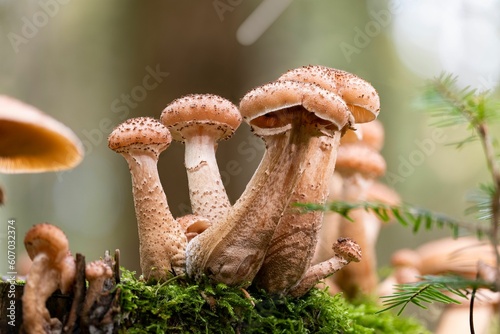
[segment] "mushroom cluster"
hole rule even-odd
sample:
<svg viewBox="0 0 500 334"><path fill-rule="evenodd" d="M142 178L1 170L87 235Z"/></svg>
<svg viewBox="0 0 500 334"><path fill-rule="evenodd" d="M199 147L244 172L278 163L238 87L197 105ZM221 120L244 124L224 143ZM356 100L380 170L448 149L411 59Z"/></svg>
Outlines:
<svg viewBox="0 0 500 334"><path fill-rule="evenodd" d="M209 94L192 94L174 100L163 111L159 120L147 117L129 119L114 129L108 139L109 147L124 156L130 168L139 235L141 270L146 279L165 280L172 275L186 274L196 279L206 276L214 281L230 285L247 286L252 284L273 294L299 296L304 294L320 280L331 275L350 262L360 260L361 252L355 241L341 236L329 246L333 249L330 257L319 263L311 265L323 216L321 212L301 213L292 205L297 202L324 204L329 194L329 181L334 172L341 137L359 123L369 122L377 118L380 108L379 95L369 83L350 73L322 66L306 66L286 72L276 80L251 90L242 97L238 107L224 98ZM222 182L215 156L218 141L230 138L243 119L250 125L254 134L262 138L266 145L266 150L260 164L239 199L231 206ZM189 192L193 214L175 219L170 212L157 170L158 155L169 145L171 138L185 144L185 165L188 178Z"/></svg>

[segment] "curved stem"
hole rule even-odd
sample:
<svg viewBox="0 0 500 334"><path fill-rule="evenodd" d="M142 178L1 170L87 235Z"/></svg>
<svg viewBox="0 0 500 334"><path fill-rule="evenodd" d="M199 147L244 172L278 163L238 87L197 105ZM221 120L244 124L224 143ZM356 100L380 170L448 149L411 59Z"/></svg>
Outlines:
<svg viewBox="0 0 500 334"><path fill-rule="evenodd" d="M319 230L323 216L323 211L313 211L305 213L300 212L290 205L297 202L306 203L324 204L328 195L329 177L333 174L340 137L340 132L335 132L332 136L313 137L309 140L305 157L300 166L299 178L290 198L289 205L282 216L274 233L261 268L256 278L257 284L271 293L279 293L283 292L296 284L309 268L317 243Z"/></svg>
<svg viewBox="0 0 500 334"><path fill-rule="evenodd" d="M172 271L176 274L182 274L185 270L185 246L187 242L179 224L171 214L164 191L159 178L157 167L157 155L145 151L138 151L131 153L122 153L128 163L132 178L133 195L138 226L141 270L146 279L164 280Z"/></svg>

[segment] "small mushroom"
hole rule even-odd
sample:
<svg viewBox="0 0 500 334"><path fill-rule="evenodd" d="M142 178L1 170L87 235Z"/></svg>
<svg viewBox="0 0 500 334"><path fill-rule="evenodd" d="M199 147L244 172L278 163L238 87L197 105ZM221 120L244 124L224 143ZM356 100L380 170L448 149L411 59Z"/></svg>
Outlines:
<svg viewBox="0 0 500 334"><path fill-rule="evenodd" d="M0 173L33 173L49 171L58 171L72 168L82 161L84 152L82 143L69 128L35 108L11 97L0 95Z"/></svg>
<svg viewBox="0 0 500 334"><path fill-rule="evenodd" d="M132 179L132 185L136 215L137 219L140 248L140 263L142 272L146 279L165 280L172 271L176 274L182 274L185 270L185 246L187 241L179 223L175 220L170 211L164 191L160 181L157 166L159 154L167 148L172 140L167 128L157 120L147 117L138 117L126 121L115 128L108 138L108 144L109 148L122 155L128 163Z"/></svg>
<svg viewBox="0 0 500 334"><path fill-rule="evenodd" d="M346 105L338 96L313 84L289 81L283 81L266 84L247 93L240 102L240 112L256 134L264 138L266 145L266 151L260 165L241 196L233 206L227 217L221 224L213 225L189 243L187 249L187 272L195 277L205 273L216 281L234 285L251 282L259 269L272 236L299 176L303 172L306 157L311 145L323 145L316 137L327 135L338 141L333 133L349 126L350 114Z"/></svg>
<svg viewBox="0 0 500 334"><path fill-rule="evenodd" d="M377 217L363 209L359 208L351 211L349 215L353 222L344 218L340 218L339 231L340 236L352 238L360 245L364 255L360 262L350 265L335 275L334 279L339 288L352 298L359 293L369 294L374 292L377 286L378 280L376 272L376 255L375 244L380 223ZM384 159L377 151L370 147L361 143L343 145L339 148L336 167L336 171L343 177L343 187L340 200L355 203L367 200L368 190L379 176L384 174L386 166Z"/></svg>
<svg viewBox="0 0 500 334"><path fill-rule="evenodd" d="M28 254L33 261L26 282L22 299L23 305L23 329L28 333L45 333L52 329L59 328L62 326L57 318L51 319L50 314L46 306L46 302L53 292L59 288L63 294L71 291L74 283L76 270L74 258L70 255L68 241L64 233L56 226L45 223L33 226L27 233L24 240L24 244Z"/></svg>
<svg viewBox="0 0 500 334"><path fill-rule="evenodd" d="M183 230L186 235L188 243L192 239L206 230L211 225L210 221L206 218L201 216L192 214L190 214L177 218L177 220L182 227Z"/></svg>
<svg viewBox="0 0 500 334"><path fill-rule="evenodd" d="M324 213L318 211L303 213L290 207L283 214L273 236L261 269L257 276L257 283L271 293L282 293L297 284L303 277L313 277L320 273L306 273L310 270L317 270L317 267L310 267L318 239L318 233ZM340 97L351 112L355 109L354 121L366 122L376 117L380 109L380 103L377 93L370 84L352 74L334 69L321 66L308 66L289 71L281 76L278 81L290 80L317 85ZM341 131L334 131L330 133L325 131L310 140L308 152L301 169L301 173L290 199L290 203L309 203L324 204L327 198L329 189L328 181L334 170ZM351 82L346 85L345 80ZM360 94L364 98L357 98Z"/></svg>
<svg viewBox="0 0 500 334"><path fill-rule="evenodd" d="M217 164L215 153L218 141L227 139L231 136L241 123L241 117L236 106L229 101L219 96L208 94L194 94L182 97L171 102L163 111L161 115L161 121L170 131L174 140L185 143L185 165L187 172L192 210L194 214L205 217L213 224L217 224L225 218L231 206L222 181Z"/></svg>
<svg viewBox="0 0 500 334"><path fill-rule="evenodd" d="M350 238L340 238L332 247L335 256L326 261L317 264L310 267L299 283L290 289L289 294L294 297L298 297L302 296L321 280L335 273L352 262L359 262L361 259L361 250L358 244Z"/></svg>
<svg viewBox="0 0 500 334"><path fill-rule="evenodd" d="M109 279L113 278L113 270L102 260L98 260L87 264L85 268L85 277L89 283L82 311L82 315L88 316L92 306L100 297L102 294L104 289L105 281Z"/></svg>

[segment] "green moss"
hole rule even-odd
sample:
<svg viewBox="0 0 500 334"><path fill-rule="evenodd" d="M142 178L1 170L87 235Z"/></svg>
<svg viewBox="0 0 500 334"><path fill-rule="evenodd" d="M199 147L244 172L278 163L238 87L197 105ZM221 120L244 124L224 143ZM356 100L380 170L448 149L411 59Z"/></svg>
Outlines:
<svg viewBox="0 0 500 334"><path fill-rule="evenodd" d="M120 302L122 310L121 319L122 333L294 333L430 333L413 320L395 316L391 313L374 314L380 309L372 302L352 304L345 301L340 294L332 297L324 291L313 289L303 298L279 298L266 296L263 292L249 290L250 298L239 288L228 287L223 284L214 285L207 281L196 283L178 277L161 284L148 284L134 277L134 273L124 270L122 276Z"/></svg>

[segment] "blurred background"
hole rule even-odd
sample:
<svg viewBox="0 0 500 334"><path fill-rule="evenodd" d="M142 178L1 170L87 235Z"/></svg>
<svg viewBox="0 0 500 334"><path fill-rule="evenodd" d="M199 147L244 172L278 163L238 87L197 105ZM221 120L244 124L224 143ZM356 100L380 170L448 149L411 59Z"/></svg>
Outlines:
<svg viewBox="0 0 500 334"><path fill-rule="evenodd" d="M437 130L429 125L428 115L415 109L415 100L426 80L446 71L459 75L461 85L470 85L480 90L496 89L500 74L500 0L444 0L378 0L356 1L326 0L281 0L247 1L237 0L185 1L163 0L138 1L0 0L0 93L10 95L37 107L70 127L84 143L86 156L76 169L59 173L0 175L0 182L6 194L6 204L0 208L0 248L6 249L6 222L10 217L17 220L18 257L24 250L22 243L25 232L36 223L49 222L61 227L68 236L73 253L83 253L88 260L98 259L106 250L121 249L122 266L139 271L137 230L128 168L123 158L108 148L106 139L112 128L128 118L140 116L158 117L165 106L174 99L188 93L211 93L220 95L236 103L251 88L275 79L288 69L309 64L319 64L352 72L371 82L380 94L382 108L379 118L385 126L386 141L383 153L388 165L388 175L382 180L397 191L406 202L463 219L466 192L488 178L480 145L475 143L459 151L445 145L466 135L465 129ZM232 139L220 144L217 153L221 173L231 200L237 199L260 161L264 146L243 124ZM173 144L159 159L160 176L174 217L190 212L182 144ZM391 253L398 248L415 246L427 240L450 234L449 230L413 233L408 228L394 224L382 230L379 245L380 266L387 265ZM0 273L7 272L5 259L0 256Z"/></svg>

